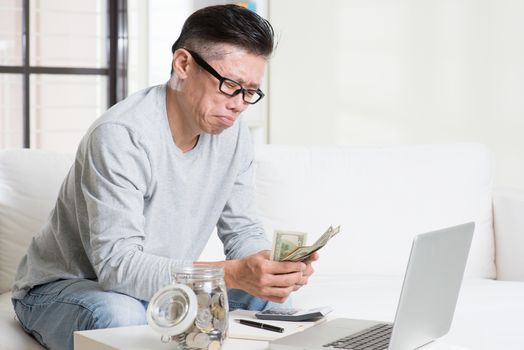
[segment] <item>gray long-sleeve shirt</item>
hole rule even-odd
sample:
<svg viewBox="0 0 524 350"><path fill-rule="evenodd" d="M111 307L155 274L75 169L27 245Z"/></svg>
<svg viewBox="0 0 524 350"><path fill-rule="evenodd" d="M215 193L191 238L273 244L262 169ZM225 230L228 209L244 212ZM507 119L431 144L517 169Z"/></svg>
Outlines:
<svg viewBox="0 0 524 350"><path fill-rule="evenodd" d="M56 204L45 226L33 239L19 266L13 290L14 298L23 298L31 287L59 279L81 278L96 279L104 289L121 292L146 301L161 287L171 282L171 269L197 260L215 226L224 245L224 251L228 259L236 259L271 247L256 216L252 179L253 175L253 152L247 125L240 119L231 127L218 135L202 134L193 150L184 153L173 143L166 112L166 85L146 89L129 97L109 110L92 125L79 146L74 163L60 190Z"/></svg>

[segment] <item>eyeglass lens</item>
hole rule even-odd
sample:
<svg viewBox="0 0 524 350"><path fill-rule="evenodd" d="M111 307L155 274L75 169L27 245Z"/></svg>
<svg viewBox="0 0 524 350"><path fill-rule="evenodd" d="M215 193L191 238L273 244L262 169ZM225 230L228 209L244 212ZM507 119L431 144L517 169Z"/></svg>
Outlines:
<svg viewBox="0 0 524 350"><path fill-rule="evenodd" d="M224 79L220 86L220 91L230 96L234 96L242 92L244 101L249 103L253 103L257 101L262 97L257 90L251 89L245 89L238 83L229 79L225 78Z"/></svg>

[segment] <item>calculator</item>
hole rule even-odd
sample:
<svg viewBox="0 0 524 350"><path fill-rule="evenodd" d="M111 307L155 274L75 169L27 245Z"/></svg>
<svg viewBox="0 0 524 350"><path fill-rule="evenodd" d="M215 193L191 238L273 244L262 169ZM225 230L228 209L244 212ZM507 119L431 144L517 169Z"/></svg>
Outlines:
<svg viewBox="0 0 524 350"><path fill-rule="evenodd" d="M255 317L259 319L269 320L290 321L314 321L319 319L330 313L334 309L327 307L322 307L304 310L300 309L292 308L272 308L268 309L255 313Z"/></svg>

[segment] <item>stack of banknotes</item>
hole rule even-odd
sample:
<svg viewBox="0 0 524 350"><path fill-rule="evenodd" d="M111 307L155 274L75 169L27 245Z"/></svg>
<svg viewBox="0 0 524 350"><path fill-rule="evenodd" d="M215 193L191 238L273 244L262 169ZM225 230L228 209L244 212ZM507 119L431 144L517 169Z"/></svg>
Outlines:
<svg viewBox="0 0 524 350"><path fill-rule="evenodd" d="M303 232L287 231L277 230L274 232L271 255L271 259L277 261L290 261L295 262L304 260L320 249L325 246L330 239L340 232L340 226L333 228L331 225L324 234L312 245L306 246L307 233Z"/></svg>

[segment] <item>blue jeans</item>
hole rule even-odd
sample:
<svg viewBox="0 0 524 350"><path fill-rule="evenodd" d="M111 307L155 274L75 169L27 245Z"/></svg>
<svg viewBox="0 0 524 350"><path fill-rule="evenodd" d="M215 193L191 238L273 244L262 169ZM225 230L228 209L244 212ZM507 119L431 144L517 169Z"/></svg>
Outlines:
<svg viewBox="0 0 524 350"><path fill-rule="evenodd" d="M35 338L45 348L54 350L73 349L73 331L147 324L146 313L148 302L136 299L124 294L103 291L96 281L80 279L54 281L31 289L25 297L19 300L15 299L12 300L16 314L24 330ZM275 306L286 307L290 306L289 302L278 304L270 302L254 297L239 289L228 289L228 297L231 311L235 309L260 310Z"/></svg>

